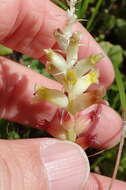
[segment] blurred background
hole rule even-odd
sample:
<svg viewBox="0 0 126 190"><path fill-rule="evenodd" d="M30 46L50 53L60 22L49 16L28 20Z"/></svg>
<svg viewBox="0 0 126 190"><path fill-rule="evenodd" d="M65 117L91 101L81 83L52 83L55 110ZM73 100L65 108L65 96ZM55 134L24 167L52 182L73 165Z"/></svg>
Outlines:
<svg viewBox="0 0 126 190"><path fill-rule="evenodd" d="M79 19L85 19L88 21L83 21L82 23L93 36L101 46L111 59L114 66L116 65L121 72L121 77L123 80L123 84L126 90L126 28L126 0L79 0L76 9L76 13ZM0 139L14 139L29 138L46 137L50 135L42 131L35 129L31 129L23 127L18 124L14 123L4 120L0 120ZM91 170L97 173L108 176L112 176L113 169L115 164L118 146L110 150L105 151L97 156L90 158ZM38 60L33 59L30 57L11 50L0 45L0 54L19 62L19 63L24 64L28 67L32 69L45 76L50 77L44 70L44 65L40 64ZM107 93L105 99L109 101L111 107L115 109L117 112L121 113L121 104L118 87L116 81L115 81ZM126 181L126 142L125 142L121 161L117 177L119 179ZM65 0L51 0L66 11L68 7ZM90 155L96 152L96 150L89 150L86 152Z"/></svg>

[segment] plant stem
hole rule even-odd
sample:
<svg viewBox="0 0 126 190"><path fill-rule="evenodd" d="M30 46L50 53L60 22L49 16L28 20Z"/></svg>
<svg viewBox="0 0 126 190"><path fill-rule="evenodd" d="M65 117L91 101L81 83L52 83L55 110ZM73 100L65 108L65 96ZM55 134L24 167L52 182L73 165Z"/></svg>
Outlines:
<svg viewBox="0 0 126 190"><path fill-rule="evenodd" d="M118 88L120 97L121 107L123 112L123 116L125 120L126 118L126 98L125 89L121 75L121 74L118 67L118 63L115 63L114 66L115 67L116 81Z"/></svg>
<svg viewBox="0 0 126 190"><path fill-rule="evenodd" d="M68 8L61 0L50 0L55 3L65 10L69 9Z"/></svg>
<svg viewBox="0 0 126 190"><path fill-rule="evenodd" d="M78 18L84 18L86 14L86 12L88 8L88 6L90 2L90 0L82 0L80 4L79 10L78 13Z"/></svg>
<svg viewBox="0 0 126 190"><path fill-rule="evenodd" d="M92 25L95 18L101 5L104 1L105 0L98 0L98 1L94 10L91 17L88 22L87 27L88 30L91 31L91 25Z"/></svg>
<svg viewBox="0 0 126 190"><path fill-rule="evenodd" d="M105 159L105 155L104 154L98 158L97 161L96 161L91 165L91 169L93 169L101 162Z"/></svg>
<svg viewBox="0 0 126 190"><path fill-rule="evenodd" d="M113 173L111 182L109 186L108 190L111 190L115 179L116 179L117 174L120 162L123 148L125 136L125 126L126 128L125 124L123 124L121 137L119 146L117 155L116 162Z"/></svg>
<svg viewBox="0 0 126 190"><path fill-rule="evenodd" d="M112 179L110 184L108 190L111 190L112 188L112 184L113 186L114 181L116 178L119 166L121 158L121 156L123 149L124 142L125 136L126 120L126 101L125 88L123 84L123 80L122 79L121 74L118 67L118 63L116 63L118 62L114 63L116 78L116 82L118 87L120 98L121 106L123 113L123 121L124 119L122 126L122 132L121 136L120 141L118 152L116 160L116 162L113 173Z"/></svg>

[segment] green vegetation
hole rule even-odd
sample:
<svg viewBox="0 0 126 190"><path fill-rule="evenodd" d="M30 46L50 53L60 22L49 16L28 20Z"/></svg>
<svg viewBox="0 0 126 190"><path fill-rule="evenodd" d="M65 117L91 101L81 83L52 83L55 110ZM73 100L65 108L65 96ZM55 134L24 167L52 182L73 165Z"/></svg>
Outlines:
<svg viewBox="0 0 126 190"><path fill-rule="evenodd" d="M111 107L115 109L117 112L121 113L122 109L126 109L126 94L124 88L126 89L126 66L124 63L126 60L126 0L111 0L107 1L103 0L79 0L77 7L77 12L78 18L83 19L87 19L87 22L82 22L83 25L91 32L93 36L95 36L97 41L109 56L115 68L116 74L116 80L106 94L106 98L109 102ZM0 120L0 138L7 139L32 138L47 136L45 132L34 129L27 129L17 124L8 121ZM108 150L101 154L90 159L91 167L92 171L99 173L103 175L111 176L114 166L116 156L117 146L114 149ZM48 77L50 77L44 70L44 66L38 63L40 62L29 57L24 55L20 55L17 60L22 60L27 66ZM125 141L123 153L119 169L118 175L118 179L126 180L125 178L126 170L126 143ZM9 50L5 49L0 46L0 55L6 55L11 54L10 57L13 58L17 57L17 53L13 52ZM67 8L67 3L63 0L52 0L61 7L66 10ZM88 150L87 153L89 154L93 154L95 150ZM123 80L123 84L122 82L121 78Z"/></svg>

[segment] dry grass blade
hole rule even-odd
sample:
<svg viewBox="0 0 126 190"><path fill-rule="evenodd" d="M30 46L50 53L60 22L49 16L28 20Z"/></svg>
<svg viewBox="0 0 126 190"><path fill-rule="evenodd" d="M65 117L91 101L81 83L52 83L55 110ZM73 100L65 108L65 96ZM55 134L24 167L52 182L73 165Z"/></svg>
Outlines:
<svg viewBox="0 0 126 190"><path fill-rule="evenodd" d="M119 166L120 162L123 149L124 142L125 136L125 130L126 126L125 121L122 126L122 132L120 142L118 151L117 156L116 162L113 174L111 182L109 186L108 190L112 190L112 188L114 181L116 178Z"/></svg>
<svg viewBox="0 0 126 190"><path fill-rule="evenodd" d="M88 158L90 158L98 155L101 154L107 150L102 150L100 151L99 151L95 153L88 156Z"/></svg>
<svg viewBox="0 0 126 190"><path fill-rule="evenodd" d="M125 122L126 118L126 98L125 89L121 74L119 70L118 63L116 62L115 64L114 62L116 81L118 88L120 97L121 107L122 111L123 109L123 115L122 120L123 118L122 128L122 132L120 140L119 148L118 150L117 157L115 165L113 174L111 182L109 187L108 190L112 190L112 188L114 181L116 178L120 162L123 149L124 142L125 136L126 120Z"/></svg>

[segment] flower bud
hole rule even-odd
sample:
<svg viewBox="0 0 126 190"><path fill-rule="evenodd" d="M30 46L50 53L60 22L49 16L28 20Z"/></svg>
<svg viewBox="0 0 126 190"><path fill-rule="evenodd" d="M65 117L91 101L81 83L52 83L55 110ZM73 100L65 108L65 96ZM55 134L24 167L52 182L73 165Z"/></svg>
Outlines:
<svg viewBox="0 0 126 190"><path fill-rule="evenodd" d="M68 99L67 97L63 92L55 90L56 89L50 89L42 87L38 87L36 90L35 95L36 95L36 99L39 100L44 100L52 103L60 107L65 108L68 106Z"/></svg>
<svg viewBox="0 0 126 190"><path fill-rule="evenodd" d="M55 38L60 48L65 52L66 52L69 42L69 41L60 29L57 29L54 33Z"/></svg>
<svg viewBox="0 0 126 190"><path fill-rule="evenodd" d="M88 88L91 84L98 83L98 81L99 73L95 70L90 71L88 74L85 75L81 78L79 78L73 87L70 92L70 99L74 99L75 98L79 95L81 94L88 89Z"/></svg>
<svg viewBox="0 0 126 190"><path fill-rule="evenodd" d="M50 64L51 64L56 67L59 71L64 72L65 72L68 66L67 65L64 58L63 57L63 56L55 52L51 49L45 49L44 52Z"/></svg>
<svg viewBox="0 0 126 190"><path fill-rule="evenodd" d="M71 38L70 39L69 45L67 49L66 55L66 59L68 60L66 60L68 65L70 66L68 67L72 67L77 61L78 57L79 45L80 39L81 37L80 32L74 32Z"/></svg>
<svg viewBox="0 0 126 190"><path fill-rule="evenodd" d="M54 117L50 123L49 123L47 128L46 129L49 133L55 137L60 139L63 140L69 140L74 142L76 140L75 123L74 117L68 112L66 110L62 109L58 109Z"/></svg>
<svg viewBox="0 0 126 190"><path fill-rule="evenodd" d="M94 67L103 57L103 55L101 54L95 54L93 55L92 55L85 59L82 59L79 61L78 62L75 66L74 68L78 77L81 77L91 70L93 67L94 69Z"/></svg>

